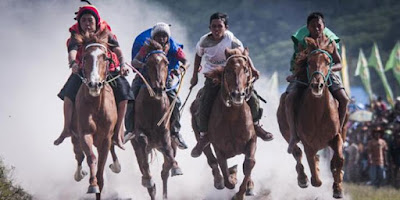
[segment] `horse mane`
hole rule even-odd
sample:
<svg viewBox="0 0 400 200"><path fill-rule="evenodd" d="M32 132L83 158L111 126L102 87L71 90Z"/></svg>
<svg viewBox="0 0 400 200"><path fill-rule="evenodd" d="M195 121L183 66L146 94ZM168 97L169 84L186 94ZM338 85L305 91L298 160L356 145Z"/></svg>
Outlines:
<svg viewBox="0 0 400 200"><path fill-rule="evenodd" d="M79 45L81 45L85 46L92 43L99 43L108 47L112 46L112 45L108 43L108 38L110 34L110 32L106 29L103 30L98 32L93 33L89 33L87 32L84 34L75 34L74 37Z"/></svg>
<svg viewBox="0 0 400 200"><path fill-rule="evenodd" d="M305 39L306 45L307 43L307 48L303 50L296 55L295 62L295 66L294 68L295 74L301 75L306 73L306 68L304 67L307 63L309 53L316 49L321 49L326 51L330 54L332 54L334 50L334 47L335 43L330 41L329 37L324 37L323 41L319 43L314 39L310 37L306 37Z"/></svg>
<svg viewBox="0 0 400 200"><path fill-rule="evenodd" d="M218 84L220 84L222 79L222 76L224 71L224 67L220 66L217 67L211 71L204 73L205 77L212 79L213 83Z"/></svg>
<svg viewBox="0 0 400 200"><path fill-rule="evenodd" d="M150 51L159 50L163 50L163 46L155 40L153 39L147 39L147 43L144 44L147 46L147 47L149 51L150 53Z"/></svg>

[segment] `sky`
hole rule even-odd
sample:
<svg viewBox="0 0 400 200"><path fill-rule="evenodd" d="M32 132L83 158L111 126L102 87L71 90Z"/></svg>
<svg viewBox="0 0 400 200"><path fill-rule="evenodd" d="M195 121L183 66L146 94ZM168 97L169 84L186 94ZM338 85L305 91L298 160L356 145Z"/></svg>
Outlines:
<svg viewBox="0 0 400 200"><path fill-rule="evenodd" d="M2 48L0 56L2 61L1 70L6 73L0 78L0 90L3 95L0 101L0 156L8 167L14 168L12 175L16 183L20 185L36 198L41 200L68 199L94 199L93 195L86 194L88 183L87 177L80 182L75 182L73 176L76 169L76 163L69 138L59 146L54 146L53 142L61 132L63 125L63 102L56 96L70 74L68 67L66 41L69 36L68 28L74 23L74 12L83 4L78 1L69 1L53 0L43 1L1 0L0 7L2 18L0 24L3 29L0 33ZM265 129L274 133L276 139L268 143L258 140L255 167L252 174L255 185L256 196L248 199L265 199L264 195L268 194L268 199L332 199L332 179L327 163L321 162L321 174L323 185L319 188L300 189L297 185L295 166L295 161L292 156L286 153L287 144L280 134L276 118L279 96L278 89L265 90L271 83L270 78L272 74L262 74L262 78L255 85L257 90L268 102L264 106L264 114L261 122ZM172 24L172 35L182 44L188 43L185 27L166 8L143 1L122 0L114 1L98 0L95 5L99 10L101 17L107 21L118 38L126 60L130 59L130 50L134 37L157 22L163 21ZM169 178L169 199L205 199L209 200L230 199L238 189L238 185L234 190L216 190L213 186L212 174L204 156L195 159L190 156L190 150L196 144L190 122L189 106L203 82L201 79L192 94L182 116L182 134L190 147L186 151L179 150L176 158L185 175ZM103 192L104 199L149 199L147 191L141 184L141 176L132 147L128 143L125 151L117 150L122 167L121 174L115 174L107 168L105 172L105 184ZM157 199L161 199L161 177L162 155L158 153L156 159L151 165L151 171L158 188ZM228 161L229 166L239 164L239 184L243 177L242 170L243 156L238 156ZM192 67L183 81L183 90L180 94L181 99L185 99L187 95ZM184 49L189 61L193 63L194 49ZM131 81L133 77L132 72L127 80ZM110 155L106 167L111 163ZM306 163L306 174L310 174ZM88 169L85 161L83 167ZM205 33L209 30L198 30ZM346 193L345 199L350 199Z"/></svg>

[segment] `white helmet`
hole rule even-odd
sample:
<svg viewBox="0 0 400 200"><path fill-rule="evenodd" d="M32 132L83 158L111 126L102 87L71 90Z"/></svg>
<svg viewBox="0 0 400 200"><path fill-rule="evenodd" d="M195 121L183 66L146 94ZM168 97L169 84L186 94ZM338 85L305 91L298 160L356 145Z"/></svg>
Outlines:
<svg viewBox="0 0 400 200"><path fill-rule="evenodd" d="M167 34L168 38L170 38L171 33L170 29L170 25L163 22L160 22L156 23L152 29L151 34L151 38L154 38L155 34L159 32L163 32Z"/></svg>

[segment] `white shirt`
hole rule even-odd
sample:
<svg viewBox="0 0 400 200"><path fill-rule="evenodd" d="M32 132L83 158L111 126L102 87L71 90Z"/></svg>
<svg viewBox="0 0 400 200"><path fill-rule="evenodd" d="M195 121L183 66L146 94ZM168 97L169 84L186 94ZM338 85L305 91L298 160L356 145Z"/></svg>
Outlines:
<svg viewBox="0 0 400 200"><path fill-rule="evenodd" d="M206 73L214 69L218 66L225 66L226 62L225 49L227 48L231 49L234 48L238 48L242 51L244 50L242 42L235 37L231 31L226 30L222 40L217 43L211 38L210 33L208 33L201 37L199 41L196 46L196 51L197 55L204 58L205 63L201 72Z"/></svg>

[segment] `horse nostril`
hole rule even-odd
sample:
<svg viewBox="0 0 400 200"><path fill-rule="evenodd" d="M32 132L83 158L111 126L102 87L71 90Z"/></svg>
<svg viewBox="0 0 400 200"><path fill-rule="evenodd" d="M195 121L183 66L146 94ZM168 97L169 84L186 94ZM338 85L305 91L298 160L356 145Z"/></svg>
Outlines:
<svg viewBox="0 0 400 200"><path fill-rule="evenodd" d="M93 87L93 83L91 82L89 82L88 85L89 87Z"/></svg>
<svg viewBox="0 0 400 200"><path fill-rule="evenodd" d="M245 96L245 92L243 92L242 91L241 96Z"/></svg>
<svg viewBox="0 0 400 200"><path fill-rule="evenodd" d="M101 82L100 81L97 85L99 88L103 86L103 83Z"/></svg>
<svg viewBox="0 0 400 200"><path fill-rule="evenodd" d="M322 89L324 85L325 84L321 83L319 85L319 89Z"/></svg>

